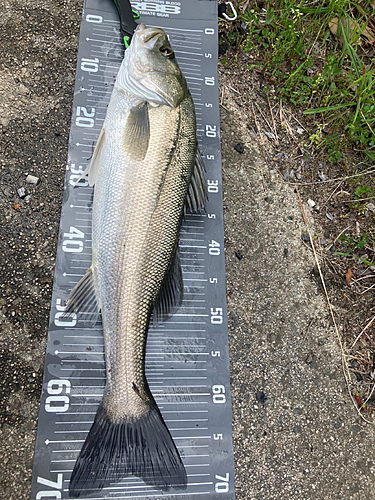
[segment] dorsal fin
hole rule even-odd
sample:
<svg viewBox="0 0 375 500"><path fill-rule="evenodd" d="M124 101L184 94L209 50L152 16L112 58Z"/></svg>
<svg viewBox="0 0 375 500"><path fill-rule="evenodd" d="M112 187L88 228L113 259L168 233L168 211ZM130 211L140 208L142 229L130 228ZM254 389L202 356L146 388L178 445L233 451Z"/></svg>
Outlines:
<svg viewBox="0 0 375 500"><path fill-rule="evenodd" d="M207 187L205 177L205 167L201 155L198 145L196 149L194 170L192 176L188 191L185 207L185 213L188 211L195 213L199 213L205 210L205 204L208 199Z"/></svg>

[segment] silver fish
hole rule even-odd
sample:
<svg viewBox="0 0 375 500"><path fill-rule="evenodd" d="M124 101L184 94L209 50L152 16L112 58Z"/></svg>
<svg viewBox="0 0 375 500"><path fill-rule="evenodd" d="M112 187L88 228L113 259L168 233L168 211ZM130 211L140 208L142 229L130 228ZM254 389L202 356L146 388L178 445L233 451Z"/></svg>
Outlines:
<svg viewBox="0 0 375 500"><path fill-rule="evenodd" d="M142 478L146 484L162 490L187 487L187 476L181 458L148 386L145 374L145 345L150 317L161 318L181 303L183 286L178 254L178 242L181 219L186 208L196 211L204 209L206 191L202 161L197 145L194 105L165 33L160 28L146 28L142 23L137 29L120 68L103 125L88 171L89 185L95 185L93 207L92 266L67 298L65 313L101 311L104 335L106 370L106 391L93 424L74 467L70 481L69 494L73 498L83 497L131 475Z"/></svg>

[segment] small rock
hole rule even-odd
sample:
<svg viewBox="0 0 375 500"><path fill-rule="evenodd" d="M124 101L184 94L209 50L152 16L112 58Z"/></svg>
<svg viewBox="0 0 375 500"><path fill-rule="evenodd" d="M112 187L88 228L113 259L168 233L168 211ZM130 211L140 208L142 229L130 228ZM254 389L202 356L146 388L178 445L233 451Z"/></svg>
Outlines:
<svg viewBox="0 0 375 500"><path fill-rule="evenodd" d="M375 212L375 205L373 203L369 203L366 205L366 209L372 212Z"/></svg>
<svg viewBox="0 0 375 500"><path fill-rule="evenodd" d="M324 234L325 238L329 238L330 236L330 232L327 228L324 232Z"/></svg>
<svg viewBox="0 0 375 500"><path fill-rule="evenodd" d="M26 178L26 181L27 183L37 185L39 181L39 178L35 176L29 174Z"/></svg>
<svg viewBox="0 0 375 500"><path fill-rule="evenodd" d="M333 208L338 208L340 206L339 203L335 202L333 205Z"/></svg>
<svg viewBox="0 0 375 500"><path fill-rule="evenodd" d="M311 209L312 208L316 206L316 205L315 201L314 201L310 199L309 198L308 202L307 202Z"/></svg>
<svg viewBox="0 0 375 500"><path fill-rule="evenodd" d="M351 363L351 364L353 368L359 368L359 365L357 361L353 360Z"/></svg>
<svg viewBox="0 0 375 500"><path fill-rule="evenodd" d="M304 133L304 129L300 127L298 127L296 131L298 134L302 135Z"/></svg>
<svg viewBox="0 0 375 500"><path fill-rule="evenodd" d="M290 175L290 179L295 179L297 178L296 173L293 168L290 172L289 177Z"/></svg>
<svg viewBox="0 0 375 500"><path fill-rule="evenodd" d="M244 154L245 150L244 145L242 142L239 143L234 146L234 149L238 152L242 154Z"/></svg>
<svg viewBox="0 0 375 500"><path fill-rule="evenodd" d="M235 256L236 256L238 260L241 260L243 256L239 252L235 252Z"/></svg>
<svg viewBox="0 0 375 500"><path fill-rule="evenodd" d="M303 234L302 237L303 241L308 242L310 241L309 235L305 234Z"/></svg>
<svg viewBox="0 0 375 500"><path fill-rule="evenodd" d="M263 404L264 404L267 399L267 398L264 392L258 392L257 391L256 396L257 401Z"/></svg>
<svg viewBox="0 0 375 500"><path fill-rule="evenodd" d="M326 213L326 217L330 220L332 221L334 219L334 215L330 213Z"/></svg>
<svg viewBox="0 0 375 500"><path fill-rule="evenodd" d="M18 196L21 198L25 198L26 196L26 191L24 187L20 187L22 188L17 189Z"/></svg>
<svg viewBox="0 0 375 500"><path fill-rule="evenodd" d="M295 180L295 173L293 169L291 171L287 170L284 173L284 180L286 181Z"/></svg>
<svg viewBox="0 0 375 500"><path fill-rule="evenodd" d="M18 88L18 92L25 95L29 93L29 89L24 85L21 83Z"/></svg>
<svg viewBox="0 0 375 500"><path fill-rule="evenodd" d="M295 426L293 429L293 431L296 435L302 433L302 429L301 426Z"/></svg>
<svg viewBox="0 0 375 500"><path fill-rule="evenodd" d="M336 252L336 247L333 245L332 245L329 250L330 250L331 253Z"/></svg>
<svg viewBox="0 0 375 500"><path fill-rule="evenodd" d="M286 257L288 254L288 248L284 248L284 256Z"/></svg>
<svg viewBox="0 0 375 500"><path fill-rule="evenodd" d="M317 277L321 277L320 276L319 270L317 266L314 266L312 270L313 275L317 278Z"/></svg>
<svg viewBox="0 0 375 500"><path fill-rule="evenodd" d="M276 136L272 133L268 132L264 132L266 136L270 139L276 139Z"/></svg>
<svg viewBox="0 0 375 500"><path fill-rule="evenodd" d="M323 181L329 180L328 179L328 177L322 172L319 173L319 178Z"/></svg>
<svg viewBox="0 0 375 500"><path fill-rule="evenodd" d="M14 78L15 83L19 83L21 81L17 78Z"/></svg>
<svg viewBox="0 0 375 500"><path fill-rule="evenodd" d="M307 364L311 364L312 363L314 359L314 356L311 352L307 357L305 361L306 361Z"/></svg>

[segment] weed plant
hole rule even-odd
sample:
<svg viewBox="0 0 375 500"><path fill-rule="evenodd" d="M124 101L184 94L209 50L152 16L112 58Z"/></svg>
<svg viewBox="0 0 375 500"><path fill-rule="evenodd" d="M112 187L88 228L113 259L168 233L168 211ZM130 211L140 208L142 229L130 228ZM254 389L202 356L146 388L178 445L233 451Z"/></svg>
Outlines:
<svg viewBox="0 0 375 500"><path fill-rule="evenodd" d="M311 143L326 150L330 161L335 162L341 159L343 151L350 145L362 152L371 160L375 160L375 60L374 56L375 34L370 28L375 26L375 0L363 0L358 3L348 0L329 0L318 2L313 2L286 0L277 0L266 4L261 8L255 6L243 14L243 20L247 24L248 32L244 45L245 51L260 51L262 59L262 71L277 83L281 98L303 108L305 114L312 115L315 121L316 131L310 138Z"/></svg>

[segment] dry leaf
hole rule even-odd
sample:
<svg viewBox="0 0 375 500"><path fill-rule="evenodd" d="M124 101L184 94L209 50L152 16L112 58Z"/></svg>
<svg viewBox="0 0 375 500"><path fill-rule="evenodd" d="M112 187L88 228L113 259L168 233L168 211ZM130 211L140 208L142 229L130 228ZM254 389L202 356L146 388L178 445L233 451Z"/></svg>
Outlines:
<svg viewBox="0 0 375 500"><path fill-rule="evenodd" d="M346 275L346 282L349 287L353 274L353 273L350 267L349 267L347 272Z"/></svg>
<svg viewBox="0 0 375 500"><path fill-rule="evenodd" d="M349 39L351 43L359 44L361 38L357 38L359 34L366 37L369 43L375 44L375 38L374 33L367 29L368 28L363 28L351 18L342 17L340 25L339 27L339 19L336 17L329 22L329 27L333 35L337 37L342 44L344 43L344 36L342 32L346 27L347 20L349 24ZM340 35L339 38L337 35L339 31ZM354 36L357 40L353 40Z"/></svg>

